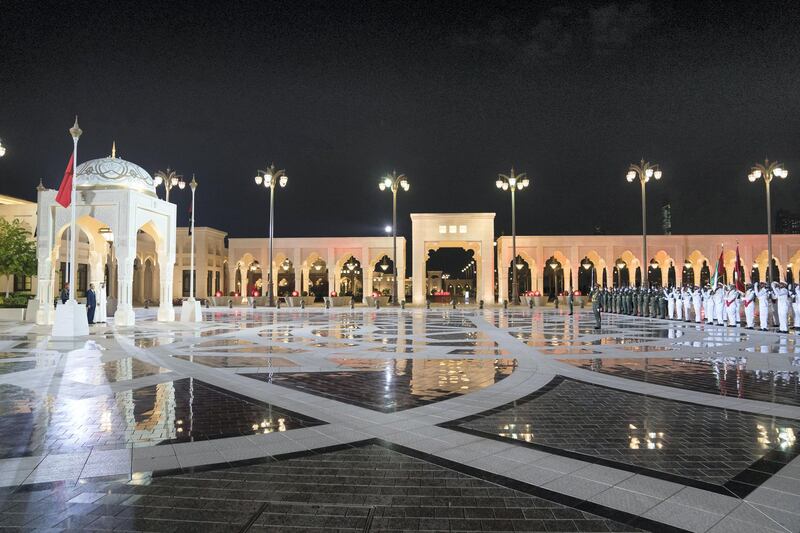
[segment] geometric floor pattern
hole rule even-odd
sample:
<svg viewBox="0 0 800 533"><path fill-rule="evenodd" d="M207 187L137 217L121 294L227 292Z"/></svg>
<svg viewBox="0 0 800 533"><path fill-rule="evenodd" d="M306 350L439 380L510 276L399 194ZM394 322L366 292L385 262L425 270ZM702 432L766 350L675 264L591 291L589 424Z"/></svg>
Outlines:
<svg viewBox="0 0 800 533"><path fill-rule="evenodd" d="M158 323L153 310L137 309L136 327L94 326L88 339L51 339L49 329L18 322L0 323L0 526L38 529L178 531L405 530L580 531L800 531L800 464L797 436L800 431L800 346L798 336L605 314L601 330L595 330L588 309L571 316L554 308L409 309L206 309L202 324Z"/></svg>
<svg viewBox="0 0 800 533"><path fill-rule="evenodd" d="M652 475L726 494L735 487L746 494L755 489L760 479L749 474L756 462L770 460L786 464L800 453L800 443L787 440L789 435L800 434L800 421L766 416L658 398L559 377L528 397L461 421L446 423L447 427L462 427L487 436L517 440L550 451L588 460L601 459L604 464L636 472L648 471ZM742 479L752 482L744 485Z"/></svg>
<svg viewBox="0 0 800 533"><path fill-rule="evenodd" d="M587 532L638 531L635 527L552 502L511 488L504 487L373 444L279 460L155 478L143 483L130 484L114 481L88 483L69 488L57 487L1 495L0 520L4 525L46 529L176 531L233 531L247 529L251 531L369 531L583 531Z"/></svg>

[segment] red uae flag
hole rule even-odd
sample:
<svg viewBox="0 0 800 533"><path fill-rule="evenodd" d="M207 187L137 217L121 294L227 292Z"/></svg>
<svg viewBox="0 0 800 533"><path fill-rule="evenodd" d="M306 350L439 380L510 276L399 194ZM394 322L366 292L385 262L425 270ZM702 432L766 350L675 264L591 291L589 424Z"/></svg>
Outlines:
<svg viewBox="0 0 800 533"><path fill-rule="evenodd" d="M70 157L70 158L56 197L56 201L65 208L70 206L71 202L73 178L74 174L74 152Z"/></svg>

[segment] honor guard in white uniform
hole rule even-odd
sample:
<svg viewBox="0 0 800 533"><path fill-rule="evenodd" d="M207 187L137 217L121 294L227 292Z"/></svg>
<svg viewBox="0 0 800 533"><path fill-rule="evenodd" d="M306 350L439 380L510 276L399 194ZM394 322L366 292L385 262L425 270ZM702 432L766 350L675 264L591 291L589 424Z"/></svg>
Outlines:
<svg viewBox="0 0 800 533"><path fill-rule="evenodd" d="M673 296L675 300L675 311L676 315L675 317L678 321L683 320L683 312L682 291L681 287L676 287L673 292Z"/></svg>
<svg viewBox="0 0 800 533"><path fill-rule="evenodd" d="M688 286L684 286L682 291L682 295L683 313L684 321L689 322L691 321L690 314L692 295Z"/></svg>
<svg viewBox="0 0 800 533"><path fill-rule="evenodd" d="M755 300L756 294L752 284L747 284L743 302L747 329L754 329L755 311Z"/></svg>
<svg viewBox="0 0 800 533"><path fill-rule="evenodd" d="M794 284L793 289L793 303L792 303L794 319L794 327L795 331L800 330L800 284Z"/></svg>
<svg viewBox="0 0 800 533"><path fill-rule="evenodd" d="M781 282L775 291L775 298L777 301L778 313L779 331L782 333L788 333L788 318L790 301L789 303L790 295L786 283Z"/></svg>
<svg viewBox="0 0 800 533"><path fill-rule="evenodd" d="M740 291L736 288L734 284L729 285L725 295L725 304L727 323L729 327L739 326L738 305L737 301L741 295Z"/></svg>
<svg viewBox="0 0 800 533"><path fill-rule="evenodd" d="M700 289L698 286L694 286L691 293L694 315L695 323L701 323L702 321L701 311L702 301L702 294Z"/></svg>
<svg viewBox="0 0 800 533"><path fill-rule="evenodd" d="M704 312L705 320L707 324L713 324L714 319L713 302L713 292L710 285L706 285L703 291L703 296Z"/></svg>
<svg viewBox="0 0 800 533"><path fill-rule="evenodd" d="M759 323L761 331L768 331L768 322L770 302L771 297L770 292L764 282L761 282L757 291L756 292L756 296L758 300L759 314Z"/></svg>
<svg viewBox="0 0 800 533"><path fill-rule="evenodd" d="M714 292L714 299L715 321L717 325L723 326L725 325L724 318L725 307L724 298L724 294L725 290L722 284L723 283L719 283Z"/></svg>
<svg viewBox="0 0 800 533"><path fill-rule="evenodd" d="M665 291L665 296L667 303L667 316L670 320L674 319L675 315L675 309L673 293L675 288L666 288Z"/></svg>

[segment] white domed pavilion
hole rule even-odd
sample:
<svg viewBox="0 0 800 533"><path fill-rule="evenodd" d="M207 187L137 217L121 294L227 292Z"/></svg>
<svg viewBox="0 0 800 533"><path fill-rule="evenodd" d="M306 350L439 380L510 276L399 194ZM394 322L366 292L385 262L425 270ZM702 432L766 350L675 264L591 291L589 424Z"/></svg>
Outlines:
<svg viewBox="0 0 800 533"><path fill-rule="evenodd" d="M137 236L140 231L149 235L155 243L155 253L159 271L159 301L158 320L171 322L175 318L172 302L173 270L176 252L176 205L157 198L154 178L139 165L117 157L114 149L111 156L85 161L77 166L75 180L77 195L76 209L79 241L88 243L88 282L97 286L106 279L106 272L113 270L114 265L109 265L109 261L116 262L115 293L108 293L109 298L116 299L115 325L120 326L134 326L133 293L134 266L137 255ZM38 324L52 324L54 319L55 281L62 239L70 224L70 208L64 208L55 201L57 190L40 188L38 196L38 295L39 305L36 320Z"/></svg>

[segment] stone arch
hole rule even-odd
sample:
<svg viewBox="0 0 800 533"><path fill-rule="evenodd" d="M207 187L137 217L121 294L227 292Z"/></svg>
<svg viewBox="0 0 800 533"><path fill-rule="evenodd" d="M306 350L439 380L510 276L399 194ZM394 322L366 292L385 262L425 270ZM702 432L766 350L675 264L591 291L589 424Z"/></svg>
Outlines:
<svg viewBox="0 0 800 533"><path fill-rule="evenodd" d="M628 285L632 287L635 283L635 273L638 267L639 269L641 265L640 260L629 250L624 250L619 256L626 264L628 275Z"/></svg>
<svg viewBox="0 0 800 533"><path fill-rule="evenodd" d="M768 270L767 264L768 250L764 249L756 256L755 262L758 266L759 277L761 281L767 281L768 277L767 276ZM777 277L773 275L772 281L779 281L781 273L784 270L781 263L777 256L773 255L774 264L773 271L777 270ZM727 251L726 253L726 269L727 267Z"/></svg>

